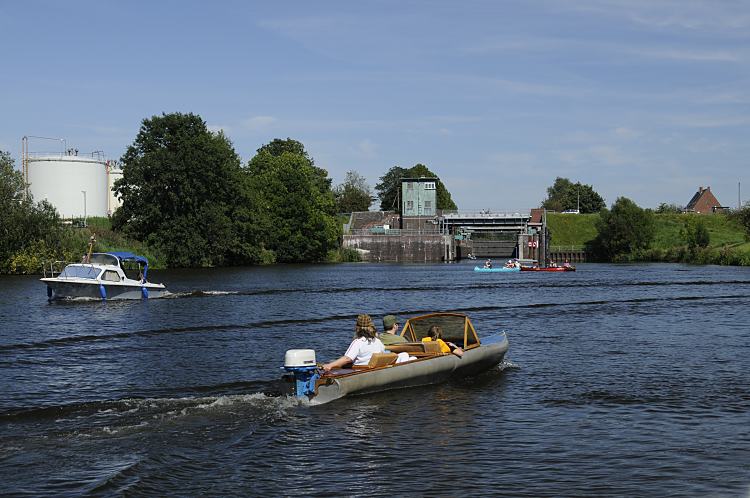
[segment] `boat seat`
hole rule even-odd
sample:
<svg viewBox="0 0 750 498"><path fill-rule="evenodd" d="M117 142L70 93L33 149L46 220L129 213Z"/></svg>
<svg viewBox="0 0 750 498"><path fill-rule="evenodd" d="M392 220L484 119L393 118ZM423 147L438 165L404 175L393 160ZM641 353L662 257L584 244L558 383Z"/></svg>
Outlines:
<svg viewBox="0 0 750 498"><path fill-rule="evenodd" d="M354 365L351 367L355 370L367 369L374 368L383 367L395 364L398 357L397 353L373 353L369 362L367 365Z"/></svg>
<svg viewBox="0 0 750 498"><path fill-rule="evenodd" d="M439 343L436 341L429 341L427 342L423 342L424 349L425 353L438 354L442 354L441 348Z"/></svg>
<svg viewBox="0 0 750 498"><path fill-rule="evenodd" d="M438 343L436 342L421 342L417 343L400 343L387 346L387 349L393 353L405 352L412 356L418 357L433 356L443 354Z"/></svg>
<svg viewBox="0 0 750 498"><path fill-rule="evenodd" d="M425 353L424 343L418 342L420 343L414 343L399 343L393 344L386 346L387 350L394 353L398 353L405 352L410 354L417 353Z"/></svg>

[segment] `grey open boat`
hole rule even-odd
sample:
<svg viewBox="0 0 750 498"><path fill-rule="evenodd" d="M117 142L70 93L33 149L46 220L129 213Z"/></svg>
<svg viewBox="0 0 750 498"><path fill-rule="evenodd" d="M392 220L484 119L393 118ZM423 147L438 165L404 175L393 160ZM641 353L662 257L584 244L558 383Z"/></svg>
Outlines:
<svg viewBox="0 0 750 498"><path fill-rule="evenodd" d="M293 375L295 396L309 399L310 404L323 404L348 395L373 393L386 390L440 383L450 378L473 376L493 368L502 362L509 346L506 334L501 332L480 340L468 316L458 313L435 313L409 319L404 325L401 334L408 342L386 346L390 353L375 354L368 366L349 369L340 369L325 373L316 365L314 350L287 350L284 368ZM433 324L442 327L444 340L455 343L464 350L463 356L459 357L451 353L441 353L435 342L421 342ZM394 363L398 352L406 352L415 359L400 363Z"/></svg>

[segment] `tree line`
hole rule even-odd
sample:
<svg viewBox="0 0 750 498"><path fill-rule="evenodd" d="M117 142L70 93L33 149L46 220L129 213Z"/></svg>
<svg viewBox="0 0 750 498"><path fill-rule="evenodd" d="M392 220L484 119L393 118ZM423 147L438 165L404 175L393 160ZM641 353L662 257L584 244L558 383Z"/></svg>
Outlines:
<svg viewBox="0 0 750 498"><path fill-rule="evenodd" d="M219 266L340 260L341 221L338 214L367 210L378 199L381 210L401 212L398 192L403 178L436 177L437 210L458 209L445 184L422 163L409 168L394 166L381 176L373 191L359 173L349 170L342 185L333 186L326 170L316 165L299 140L277 138L257 149L255 155L244 164L223 132L211 132L202 118L194 114L170 113L143 120L139 132L122 157L123 177L115 183L114 191L123 203L111 218L113 231L145 245L169 267ZM36 202L27 194L24 179L8 153L0 151L0 273L40 272L44 260L77 260L87 238L80 232L63 226L55 208L46 201ZM557 177L541 206L554 211L576 209L583 213L598 213L597 236L588 249L604 262L637 258L647 250L654 236L653 211L641 208L628 198L618 198L609 210L592 186ZM681 233L692 249L706 247L711 239L701 221L687 221ZM750 233L750 206L731 214ZM658 211L671 212L673 206L661 205Z"/></svg>
<svg viewBox="0 0 750 498"><path fill-rule="evenodd" d="M123 203L111 218L112 230L154 249L168 267L188 267L324 261L335 260L340 247L342 224L337 215L354 211L366 211L378 197L382 209L400 208L392 203L400 184L400 177L425 176L437 178L426 166L419 164L412 168L393 167L380 179L375 196L364 178L355 171L348 171L342 185L333 186L326 170L317 166L301 142L291 139L275 139L259 148L254 157L244 164L223 132L211 132L201 117L195 114L171 113L144 119L137 135L122 157L123 175L115 184L114 191ZM64 228L54 207L45 201L36 203L26 193L26 186L9 153L0 154L0 272L40 271L43 259L76 259L86 240L73 230ZM457 209L448 191L438 178L438 209Z"/></svg>

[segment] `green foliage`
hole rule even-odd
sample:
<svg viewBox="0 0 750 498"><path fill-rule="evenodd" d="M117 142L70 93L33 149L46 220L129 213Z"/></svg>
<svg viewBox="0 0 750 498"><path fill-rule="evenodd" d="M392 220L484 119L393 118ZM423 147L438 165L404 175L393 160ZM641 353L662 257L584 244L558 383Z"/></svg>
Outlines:
<svg viewBox="0 0 750 498"><path fill-rule="evenodd" d="M341 185L336 186L333 191L335 199L337 213L348 213L360 211L368 211L373 197L372 192L364 177L354 171L348 171L345 180Z"/></svg>
<svg viewBox="0 0 750 498"><path fill-rule="evenodd" d="M387 173L380 178L380 182L375 187L380 203L380 210L393 210L400 213L402 208L398 204L399 191L402 178L417 178L424 177L437 179L436 192L436 209L443 210L456 210L457 206L452 199L451 195L439 177L422 164L416 164L414 167L407 169L396 166L392 167Z"/></svg>
<svg viewBox="0 0 750 498"><path fill-rule="evenodd" d="M692 213L684 213L682 214L658 214L654 216L656 232L652 247L665 249L688 244L685 235L685 225L700 223L704 225L709 234L710 240L709 245L717 246L742 244L745 240L743 229L732 217L721 214L709 215L703 215Z"/></svg>
<svg viewBox="0 0 750 498"><path fill-rule="evenodd" d="M58 260L63 254L61 240L62 229L58 213L53 206L44 200L36 204L26 192L26 186L21 173L14 168L14 162L7 152L0 151L0 273L15 272L29 273L41 268L41 263L30 258L38 252Z"/></svg>
<svg viewBox="0 0 750 498"><path fill-rule="evenodd" d="M597 224L598 235L590 245L592 252L600 258L611 261L619 261L638 258L650 245L655 235L654 217L651 211L642 209L629 199L620 196L613 205L611 210L603 209L600 213L600 218Z"/></svg>
<svg viewBox="0 0 750 498"><path fill-rule="evenodd" d="M333 194L328 186L330 182L321 181L321 169L315 168L305 152L283 150L278 156L274 151L263 148L250 160L245 170L247 190L251 192L257 207L253 222L257 232L263 234L262 240L257 241L262 249L273 252L276 262L308 262L325 261L330 250L337 248L341 229L335 215L335 203Z"/></svg>
<svg viewBox="0 0 750 498"><path fill-rule="evenodd" d="M674 204L661 203L655 211L655 213L660 214L678 214L682 213L684 209L681 206Z"/></svg>
<svg viewBox="0 0 750 498"><path fill-rule="evenodd" d="M375 189L377 196L380 200L380 209L384 211L388 211L392 210L401 213L401 207L398 202L399 195L398 192L401 182L401 178L405 178L410 176L408 173L409 170L398 166L394 166L380 178L380 183L376 184Z"/></svg>
<svg viewBox="0 0 750 498"><path fill-rule="evenodd" d="M705 225L702 220L696 217L689 217L685 220L683 229L681 233L682 238L686 241L687 245L690 250L694 250L697 248L704 248L708 246L710 242L710 235Z"/></svg>
<svg viewBox="0 0 750 498"><path fill-rule="evenodd" d="M741 209L733 210L729 216L733 221L742 226L745 232L746 236L746 240L750 240L750 203L746 203Z"/></svg>
<svg viewBox="0 0 750 498"><path fill-rule="evenodd" d="M223 133L210 133L201 117L191 114L171 113L144 120L137 136L122 158L124 176L115 183L115 193L122 197L123 204L113 215L113 227L154 247L164 254L168 266L205 266L252 262L255 254L242 245L232 220L237 200L242 198L240 159Z"/></svg>
<svg viewBox="0 0 750 498"><path fill-rule="evenodd" d="M275 157L279 157L285 153L301 156L307 161L312 169L316 183L318 183L317 188L321 191L327 191L331 189L332 181L328 176L326 169L315 166L314 161L309 155L301 142L288 138L284 140L277 138L257 149L257 154L267 153Z"/></svg>
<svg viewBox="0 0 750 498"><path fill-rule="evenodd" d="M580 213L596 213L606 207L603 199L598 193L594 191L592 185L585 185L578 182L574 184L569 179L565 178L557 177L553 185L547 189L547 198L542 202L542 207L551 210L560 212L566 210L579 209Z"/></svg>
<svg viewBox="0 0 750 498"><path fill-rule="evenodd" d="M585 214L574 216L556 213L547 213L547 223L551 235L550 246L576 246L581 248L595 239L597 234L596 223L599 218L599 214Z"/></svg>
<svg viewBox="0 0 750 498"><path fill-rule="evenodd" d="M329 262L360 262L361 258L360 254L355 249L351 248L344 248L342 247L335 251L332 251L329 257Z"/></svg>

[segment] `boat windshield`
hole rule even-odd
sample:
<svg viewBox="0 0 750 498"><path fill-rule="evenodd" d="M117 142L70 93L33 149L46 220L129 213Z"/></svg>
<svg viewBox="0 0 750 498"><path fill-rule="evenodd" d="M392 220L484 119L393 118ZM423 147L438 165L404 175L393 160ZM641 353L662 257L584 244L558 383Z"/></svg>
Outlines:
<svg viewBox="0 0 750 498"><path fill-rule="evenodd" d="M408 319L403 335L408 341L419 342L426 336L430 327L437 324L442 330L442 339L448 342L452 342L459 346L466 348L478 344L479 342L473 327L471 323L465 315L453 314L444 314L440 313Z"/></svg>
<svg viewBox="0 0 750 498"><path fill-rule="evenodd" d="M91 255L90 262L91 263L110 265L119 266L119 262L117 257L113 255L104 253L95 253Z"/></svg>
<svg viewBox="0 0 750 498"><path fill-rule="evenodd" d="M59 276L61 278L75 278L96 279L101 270L102 269L87 265L67 265Z"/></svg>

